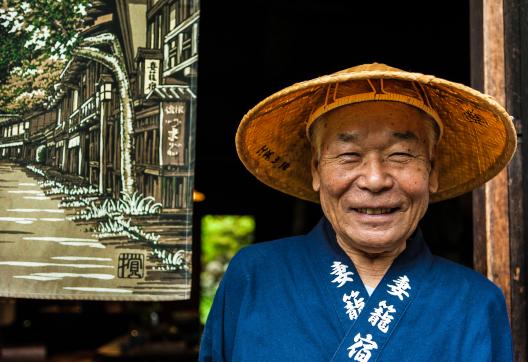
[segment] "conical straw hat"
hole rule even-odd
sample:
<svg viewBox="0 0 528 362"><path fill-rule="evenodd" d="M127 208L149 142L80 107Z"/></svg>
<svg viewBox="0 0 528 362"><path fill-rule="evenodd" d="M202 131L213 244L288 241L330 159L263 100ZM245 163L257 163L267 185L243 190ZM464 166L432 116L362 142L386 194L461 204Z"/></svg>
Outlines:
<svg viewBox="0 0 528 362"><path fill-rule="evenodd" d="M442 134L437 147L436 161L439 168L439 190L430 196L431 203L451 198L476 188L492 178L507 165L516 148L516 133L510 116L493 98L461 84L448 81L428 75L408 72L381 64L374 63L362 65L311 80L295 84L280 91L263 100L244 116L239 126L236 137L237 152L245 167L262 182L273 188L302 199L319 202L319 196L312 188L312 178L310 169L311 147L307 134L310 124L319 116L330 110L346 104L380 100L401 102L420 108L431 116L438 124Z"/></svg>

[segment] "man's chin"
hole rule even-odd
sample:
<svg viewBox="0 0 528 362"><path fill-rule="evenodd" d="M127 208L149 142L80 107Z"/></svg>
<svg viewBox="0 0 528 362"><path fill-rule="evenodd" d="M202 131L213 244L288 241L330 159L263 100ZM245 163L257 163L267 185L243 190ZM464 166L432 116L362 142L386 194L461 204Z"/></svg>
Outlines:
<svg viewBox="0 0 528 362"><path fill-rule="evenodd" d="M399 233L395 233L388 230L375 230L377 231L356 232L348 234L348 239L360 249L363 251L371 253L378 253L392 250L401 246L401 243L405 241L405 237Z"/></svg>

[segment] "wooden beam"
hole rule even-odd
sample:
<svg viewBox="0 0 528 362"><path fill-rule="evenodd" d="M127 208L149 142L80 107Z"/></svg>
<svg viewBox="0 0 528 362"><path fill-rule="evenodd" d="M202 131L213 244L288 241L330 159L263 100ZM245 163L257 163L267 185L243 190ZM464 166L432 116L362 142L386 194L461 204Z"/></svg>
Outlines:
<svg viewBox="0 0 528 362"><path fill-rule="evenodd" d="M527 197L523 190L528 189L528 180L524 176L528 170L526 159L528 148L522 137L523 130L527 127L525 123L528 118L528 91L523 84L528 84L528 0L471 0L472 85L496 98L514 118L519 146L510 165L493 180L473 193L474 221L474 267L501 287L505 295L511 322L515 355L515 361L526 361L528 347L526 286L526 266L527 252L524 229L528 222L527 215L524 211L527 204Z"/></svg>
<svg viewBox="0 0 528 362"><path fill-rule="evenodd" d="M528 356L528 332L526 290L527 285L526 276L526 264L527 252L525 240L526 215L525 210L527 204L525 191L528 186L528 181L526 177L527 167L526 159L528 152L527 144L523 140L523 130L527 128L525 123L528 118L528 92L524 86L528 80L528 46L526 42L528 38L528 0L504 0L504 24L505 62L505 71L506 109L513 116L518 138L518 147L515 155L509 167L509 197L510 245L511 305L511 323L515 356L515 361L526 361Z"/></svg>
<svg viewBox="0 0 528 362"><path fill-rule="evenodd" d="M470 49L471 67L471 86L478 90L483 91L484 87L484 80L483 43L483 7L482 0L470 0L470 33L471 45ZM482 187L473 191L473 265L474 269L487 276L486 239L485 229L481 226L485 224L485 216L484 207L485 197L484 188Z"/></svg>
<svg viewBox="0 0 528 362"><path fill-rule="evenodd" d="M502 290L505 296L507 305L510 313L510 296L511 292L510 273L509 217L508 171L504 169L492 180L474 192L474 264L475 268L497 284ZM504 43L503 0L485 0L479 1L473 0L471 4L471 15L472 43L476 48L472 50L472 74L473 86L492 96L504 105L506 100L505 87Z"/></svg>
<svg viewBox="0 0 528 362"><path fill-rule="evenodd" d="M132 48L134 46L132 40L132 33L128 5L128 1L122 0L117 0L115 1L121 38L125 55L125 59L127 67L129 73L135 71L134 56L133 57L134 51Z"/></svg>
<svg viewBox="0 0 528 362"><path fill-rule="evenodd" d="M526 290L526 261L524 237L524 230L525 226L524 217L524 209L525 201L523 197L523 178L523 169L527 167L523 163L525 152L523 152L524 145L519 144L517 151L508 168L510 189L509 205L510 237L510 254L511 258L510 263L511 291L510 302L511 324L515 357L515 361L527 361L527 349L528 345L527 334L527 313ZM519 138L519 142L521 143L523 139Z"/></svg>

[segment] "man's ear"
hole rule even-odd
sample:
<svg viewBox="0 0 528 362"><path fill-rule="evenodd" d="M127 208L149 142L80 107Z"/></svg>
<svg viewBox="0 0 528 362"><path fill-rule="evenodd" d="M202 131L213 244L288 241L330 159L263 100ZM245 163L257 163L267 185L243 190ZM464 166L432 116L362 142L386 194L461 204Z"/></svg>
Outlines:
<svg viewBox="0 0 528 362"><path fill-rule="evenodd" d="M314 146L312 149L311 167L312 181L312 187L315 192L319 192L320 186L319 164L318 152L317 151Z"/></svg>
<svg viewBox="0 0 528 362"><path fill-rule="evenodd" d="M438 176L439 176L437 164L434 159L432 160L431 161L431 169L429 175L429 192L431 193L435 193L438 189Z"/></svg>

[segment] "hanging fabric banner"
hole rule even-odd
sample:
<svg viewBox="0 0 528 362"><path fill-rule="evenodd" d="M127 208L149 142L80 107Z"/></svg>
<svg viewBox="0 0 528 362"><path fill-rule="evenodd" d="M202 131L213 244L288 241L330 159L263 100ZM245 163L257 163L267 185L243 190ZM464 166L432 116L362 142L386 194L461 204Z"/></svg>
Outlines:
<svg viewBox="0 0 528 362"><path fill-rule="evenodd" d="M11 26L13 11L28 16L27 24L14 34L22 37L30 49L40 49L41 59L30 68L19 67L8 77L0 77L1 86L9 86L13 79L32 87L31 100L24 103L24 95L0 93L0 297L87 300L183 300L191 298L192 221L198 48L199 1L187 1L184 7L174 0L164 2L116 0L102 1L76 0L59 4L63 13L71 15L67 26L77 23L71 34L72 40L59 48L51 40L55 35L52 30L39 44L39 26L28 26L37 19L40 24L61 22L53 14L37 10L22 2L0 15L1 26ZM47 75L41 90L37 80L42 73ZM0 63L8 64L7 59L0 59Z"/></svg>

